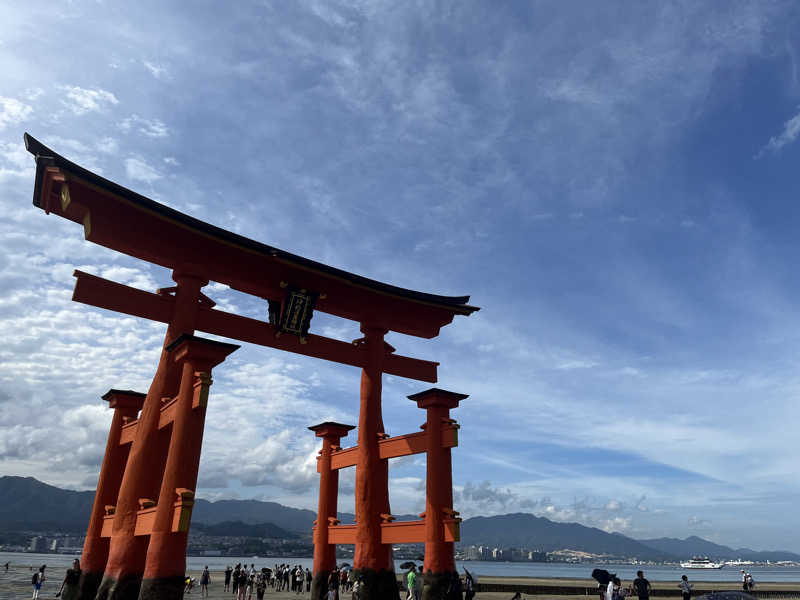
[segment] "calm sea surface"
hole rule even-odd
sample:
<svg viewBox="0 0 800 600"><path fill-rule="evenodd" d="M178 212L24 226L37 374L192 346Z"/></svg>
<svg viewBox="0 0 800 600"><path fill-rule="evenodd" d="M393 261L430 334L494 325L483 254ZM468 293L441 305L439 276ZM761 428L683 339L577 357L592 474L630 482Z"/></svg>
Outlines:
<svg viewBox="0 0 800 600"><path fill-rule="evenodd" d="M587 563L577 564L555 563L516 563L469 561L456 563L460 571L464 566L474 574L490 576L590 579L591 571L597 567L614 572L624 580L633 580L638 569L644 570L646 577L652 581L679 581L681 574L687 574L692 581L723 581L740 582L740 572L738 567L728 567L718 570L690 570L666 566L639 566L626 564L598 565ZM249 564L253 563L259 568L284 563L312 568L312 558L258 557L198 557L188 556L187 561L188 570L199 571L207 564L212 571L221 571L228 565L234 565L238 562ZM70 555L23 553L0 553L0 566L7 561L14 565L37 565L46 564L50 567L67 568L74 557ZM746 566L756 582L800 582L800 567L772 567ZM399 564L405 561L396 561L396 569L400 571Z"/></svg>

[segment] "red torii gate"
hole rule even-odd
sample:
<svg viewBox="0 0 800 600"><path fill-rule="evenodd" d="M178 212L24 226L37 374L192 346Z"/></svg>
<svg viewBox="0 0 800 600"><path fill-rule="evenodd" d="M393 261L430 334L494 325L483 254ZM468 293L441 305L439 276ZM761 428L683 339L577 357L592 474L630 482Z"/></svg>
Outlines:
<svg viewBox="0 0 800 600"><path fill-rule="evenodd" d="M313 428L324 441L320 462L320 517L315 530L315 589L330 568L334 543L356 543L354 566L365 578L364 600L398 597L391 548L392 541L426 541L424 596L437 596L454 575L453 542L458 540L458 518L452 507L450 453L455 427L447 412L466 396L435 389L410 397L429 413L424 434L387 438L381 414L382 373L435 383L438 363L396 355L383 338L390 331L431 339L457 315L468 315L478 309L467 304L469 297L445 297L391 286L291 254L202 222L115 184L71 162L25 134L26 148L37 158L33 205L83 225L85 240L170 269L176 285L149 293L75 270L74 301L168 324L161 357L148 394L112 389L104 397L115 410L84 548L80 600L176 599L182 596L186 545L196 483L211 370L239 347L194 336L200 331L362 368L358 447L343 451L332 448L348 427L328 423ZM422 522L392 524L388 493L388 458L425 451L428 456L426 513ZM268 302L267 322L220 311L201 289L213 280ZM327 520L335 517L336 469L356 465L356 525L342 526ZM352 344L307 333L314 309L358 322L364 337Z"/></svg>

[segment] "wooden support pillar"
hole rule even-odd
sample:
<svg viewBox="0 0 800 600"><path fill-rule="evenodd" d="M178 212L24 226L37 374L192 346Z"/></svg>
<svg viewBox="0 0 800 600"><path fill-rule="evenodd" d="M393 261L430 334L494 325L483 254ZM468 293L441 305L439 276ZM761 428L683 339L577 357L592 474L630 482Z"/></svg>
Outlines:
<svg viewBox="0 0 800 600"><path fill-rule="evenodd" d="M399 598L391 544L383 544L381 538L381 514L391 514L388 493L388 461L380 458L379 441L384 433L381 404L383 362L387 352L387 346L384 341L385 329L366 326L362 323L361 330L364 335L362 342L366 347L367 359L361 378L358 436L358 461L356 465L355 503L356 525L356 536L353 566L357 576L364 575L364 585L362 595L363 600L391 600Z"/></svg>
<svg viewBox="0 0 800 600"><path fill-rule="evenodd" d="M460 401L468 396L434 388L408 397L421 408L426 410L425 430L427 439L425 538L424 570L422 596L423 600L455 600L457 596L450 584L454 577L458 577L455 567L453 542L445 541L444 521L454 519L457 515L453 508L451 451L444 442L443 437L452 424L448 411L457 407Z"/></svg>
<svg viewBox="0 0 800 600"><path fill-rule="evenodd" d="M144 402L145 394L132 391L111 389L102 397L114 411L94 501L81 558L82 571L79 587L79 600L94 600L105 570L109 549L109 539L101 537L103 519L106 513L106 506L115 506L130 447L120 445L122 427L129 419L135 419Z"/></svg>
<svg viewBox="0 0 800 600"><path fill-rule="evenodd" d="M186 335L182 335L166 349L171 352L175 361L181 365L181 378L168 454L160 489L153 527L148 548L145 568L139 596L140 600L179 600L183 597L186 553L190 518L197 481L208 393L211 382L211 370L240 346Z"/></svg>
<svg viewBox="0 0 800 600"><path fill-rule="evenodd" d="M173 277L177 284L172 316L167 329L164 345L157 370L146 397L121 483L112 529L108 559L103 579L97 594L97 600L137 600L146 559L148 537L135 535L139 498L157 498L166 457L160 439L158 427L162 398L176 395L182 368L172 360L171 344L182 334L193 334L201 299L201 289L209 281L188 273L175 270Z"/></svg>
<svg viewBox="0 0 800 600"><path fill-rule="evenodd" d="M347 425L331 422L325 422L308 428L324 441L317 461L319 476L319 495L318 512L314 534L314 558L311 597L315 599L324 598L327 591L327 581L330 573L336 565L336 546L330 543L329 538L328 526L337 521L337 514L339 471L331 468L331 455L333 451L339 448L340 439L356 426Z"/></svg>

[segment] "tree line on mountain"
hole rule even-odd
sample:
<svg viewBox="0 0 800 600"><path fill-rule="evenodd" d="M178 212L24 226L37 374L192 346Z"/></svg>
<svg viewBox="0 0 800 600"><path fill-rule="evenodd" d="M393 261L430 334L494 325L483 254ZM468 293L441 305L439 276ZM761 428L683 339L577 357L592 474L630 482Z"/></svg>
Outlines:
<svg viewBox="0 0 800 600"><path fill-rule="evenodd" d="M461 544L506 547L534 547L544 552L566 549L624 557L635 557L641 560L675 560L698 555L717 559L739 558L757 561L800 560L800 555L784 551L755 551L745 548L733 549L693 536L683 540L668 538L639 540L574 523L555 522L527 513L517 513L490 517L475 517L465 520L461 527ZM0 531L55 531L84 533L94 497L94 491L76 491L61 489L28 477L0 476ZM277 503L252 500L221 500L212 502L198 498L192 512L193 530L209 536L232 536L293 539L309 537L316 514L312 511L288 507ZM353 522L353 514L339 513L341 522ZM414 517L406 515L398 518L405 520Z"/></svg>

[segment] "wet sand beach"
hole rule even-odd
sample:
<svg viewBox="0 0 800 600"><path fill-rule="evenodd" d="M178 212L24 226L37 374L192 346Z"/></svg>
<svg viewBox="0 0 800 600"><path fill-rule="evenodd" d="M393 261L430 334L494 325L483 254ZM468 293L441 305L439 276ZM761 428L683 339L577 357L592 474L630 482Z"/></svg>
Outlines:
<svg viewBox="0 0 800 600"><path fill-rule="evenodd" d="M524 598L535 598L539 600L576 600L597 599L597 583L589 579L568 579L521 577L495 577L485 576L480 578L479 586L503 586L504 591L479 591L476 600L509 600L516 589L521 589ZM12 566L7 573L0 567L0 600L25 600L31 597L32 591L30 580L33 572L26 566ZM772 583L759 583L756 592L769 592L769 598L800 598L800 582L784 582ZM40 595L40 600L54 600L64 575L64 568L54 568L47 571L48 578ZM222 571L212 571L208 598L212 600L232 600L234 595L223 591L224 575ZM696 591L717 591L738 589L737 585L729 583L693 581ZM310 598L308 593L277 592L268 588L264 600L284 600ZM669 597L680 598L676 582L653 582L653 588L670 592ZM189 594L184 597L188 600L201 600L199 585ZM565 593L553 593L549 588L561 588ZM341 600L350 600L350 592L341 595ZM191 571L190 575L199 580L200 572ZM624 585L630 585L630 581L623 580ZM405 599L405 593L401 593L401 599Z"/></svg>

